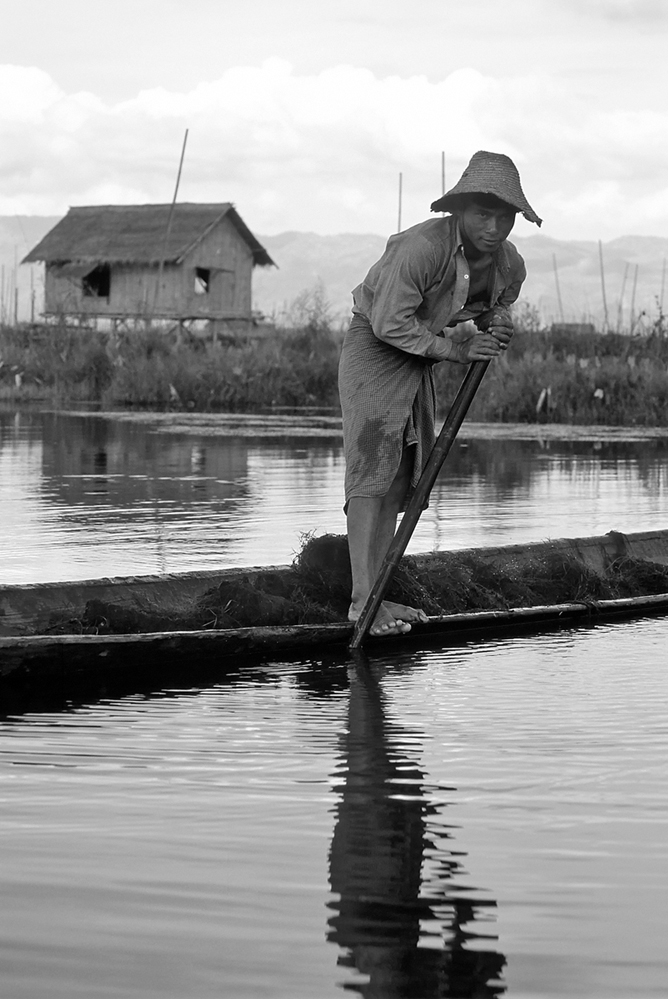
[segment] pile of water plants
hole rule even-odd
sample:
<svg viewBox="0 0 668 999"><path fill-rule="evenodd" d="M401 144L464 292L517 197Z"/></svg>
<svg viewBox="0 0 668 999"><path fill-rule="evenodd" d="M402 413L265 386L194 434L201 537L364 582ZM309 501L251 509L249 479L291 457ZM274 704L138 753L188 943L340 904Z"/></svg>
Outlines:
<svg viewBox="0 0 668 999"><path fill-rule="evenodd" d="M387 597L395 601L421 607L431 616L478 611L586 602L668 592L668 565L623 556L612 559L602 572L595 572L580 559L555 547L538 556L495 563L473 551L440 553L438 559L405 556L396 570ZM226 578L194 602L171 613L131 609L98 600L89 601L80 619L54 622L52 633L119 634L182 630L224 629L334 623L346 620L350 598L351 576L346 536L326 535L307 539L290 567Z"/></svg>

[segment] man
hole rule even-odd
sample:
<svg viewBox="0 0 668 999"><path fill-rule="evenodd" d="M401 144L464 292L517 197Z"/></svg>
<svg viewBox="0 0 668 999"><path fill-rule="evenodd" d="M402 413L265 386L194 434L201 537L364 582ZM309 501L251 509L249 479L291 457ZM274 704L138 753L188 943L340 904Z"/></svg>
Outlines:
<svg viewBox="0 0 668 999"><path fill-rule="evenodd" d="M523 261L513 244L507 242L517 211L540 226L541 222L523 195L518 171L509 156L481 150L474 155L456 186L431 205L432 212L449 211L450 216L428 220L390 238L383 255L353 292L353 317L343 345L339 373L346 466L345 489L348 539L353 581L349 620L357 620L395 533L398 514L406 505L435 442L436 404L432 365L443 360L466 365L473 361L493 359L506 349L514 330L508 308L517 298L526 273ZM412 622L427 620L423 610L383 601L369 632L374 636L409 632ZM471 319L477 331L453 329Z"/></svg>

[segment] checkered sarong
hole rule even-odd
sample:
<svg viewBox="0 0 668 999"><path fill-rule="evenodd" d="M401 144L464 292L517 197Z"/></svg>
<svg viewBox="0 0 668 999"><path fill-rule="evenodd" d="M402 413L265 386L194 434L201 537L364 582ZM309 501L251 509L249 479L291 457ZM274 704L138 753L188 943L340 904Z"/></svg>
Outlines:
<svg viewBox="0 0 668 999"><path fill-rule="evenodd" d="M351 497L378 497L387 494L398 470L404 446L414 446L414 462L411 483L411 493L418 480L435 442L436 405L432 365L420 357L398 349L376 338L368 319L355 313L344 339L339 369L339 389L343 420L344 454L346 463L345 480L345 495L346 505Z"/></svg>

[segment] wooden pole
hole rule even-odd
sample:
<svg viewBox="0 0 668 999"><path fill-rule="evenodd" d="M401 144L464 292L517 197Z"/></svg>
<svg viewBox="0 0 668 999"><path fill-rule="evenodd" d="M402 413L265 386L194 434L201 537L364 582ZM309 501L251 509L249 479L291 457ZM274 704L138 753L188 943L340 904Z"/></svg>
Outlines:
<svg viewBox="0 0 668 999"><path fill-rule="evenodd" d="M175 205L177 198L189 130L186 128L184 136L174 193L169 212L168 217L158 271L158 276L154 301L153 314L156 313L159 301L165 261Z"/></svg>
<svg viewBox="0 0 668 999"><path fill-rule="evenodd" d="M14 249L13 287L13 325L18 327L18 249L15 244Z"/></svg>
<svg viewBox="0 0 668 999"><path fill-rule="evenodd" d="M560 320L563 325L564 322L564 314L559 282L556 255L553 253L553 266L557 298Z"/></svg>
<svg viewBox="0 0 668 999"><path fill-rule="evenodd" d="M602 292L602 296L604 315L604 332L608 333L609 325L608 310L606 292L602 245L600 239L598 242L599 254L600 272Z"/></svg>
<svg viewBox="0 0 668 999"><path fill-rule="evenodd" d="M446 174L445 153L446 152L442 151L441 156L441 195L444 196L446 189ZM444 217L445 213L443 210L440 214Z"/></svg>
<svg viewBox="0 0 668 999"><path fill-rule="evenodd" d="M378 574L356 623L350 645L351 650L359 648L375 616L396 568L410 540L435 481L448 454L490 362L486 361L475 361L470 366L441 430Z"/></svg>
<svg viewBox="0 0 668 999"><path fill-rule="evenodd" d="M398 217L397 232L401 232L402 210L402 174L400 171L399 175L398 194Z"/></svg>
<svg viewBox="0 0 668 999"><path fill-rule="evenodd" d="M623 316L623 303L625 290L630 263L626 262L625 266L618 307L618 311L616 331L619 333L621 328Z"/></svg>
<svg viewBox="0 0 668 999"><path fill-rule="evenodd" d="M662 267L662 273L660 293L659 307L660 317L664 316L663 315L663 311L664 295L665 288L666 266L666 259L664 256Z"/></svg>
<svg viewBox="0 0 668 999"><path fill-rule="evenodd" d="M639 267L637 263L635 266L630 309L630 331L632 334L635 327L635 306L637 283Z"/></svg>

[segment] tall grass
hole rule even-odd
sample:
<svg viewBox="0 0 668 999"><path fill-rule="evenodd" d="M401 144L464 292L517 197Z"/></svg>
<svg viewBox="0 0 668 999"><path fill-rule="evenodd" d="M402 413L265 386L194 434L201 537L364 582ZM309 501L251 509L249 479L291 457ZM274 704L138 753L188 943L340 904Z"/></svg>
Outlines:
<svg viewBox="0 0 668 999"><path fill-rule="evenodd" d="M337 406L336 374L340 338L327 327L314 323L298 329L273 331L260 339L239 337L225 342L141 327L125 333L105 333L64 325L0 329L0 398L43 399L60 404L88 400L107 406L182 407L200 411L214 410L241 411L272 407Z"/></svg>
<svg viewBox="0 0 668 999"><path fill-rule="evenodd" d="M0 328L0 398L19 400L42 399L59 406L92 400L105 407L183 408L200 411L255 411L275 407L337 407L337 367L342 335L320 310L300 314L300 325L267 330L261 337L214 340L143 327L124 333L103 333L64 324ZM470 418L483 421L668 426L668 336L662 322L645 335L555 332L543 329L525 311L509 350L491 365L472 408ZM446 412L465 371L461 365L443 364L434 367L440 407Z"/></svg>
<svg viewBox="0 0 668 999"><path fill-rule="evenodd" d="M0 326L0 398L31 399L46 399L50 401L76 401L86 399L99 399L112 383L114 376L114 358L107 339L103 334L64 324L51 326L35 324L16 327Z"/></svg>
<svg viewBox="0 0 668 999"><path fill-rule="evenodd" d="M527 331L519 328L508 351L491 365L470 411L470 419L486 421L659 426L668 425L668 339L660 329L644 336L616 334L553 332L542 330ZM440 365L435 369L440 402L451 398L461 377L454 365Z"/></svg>

